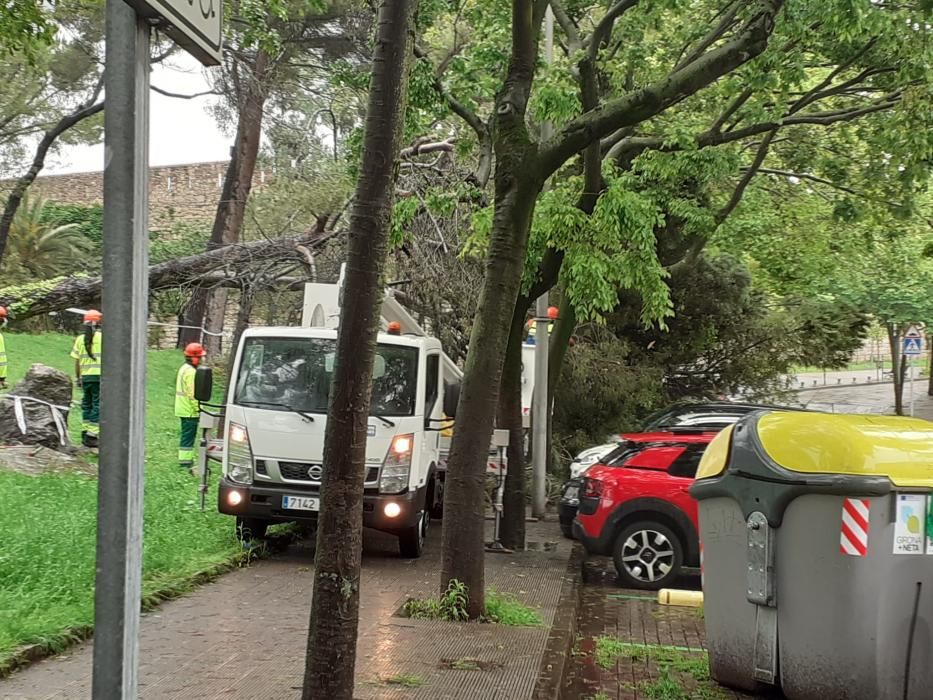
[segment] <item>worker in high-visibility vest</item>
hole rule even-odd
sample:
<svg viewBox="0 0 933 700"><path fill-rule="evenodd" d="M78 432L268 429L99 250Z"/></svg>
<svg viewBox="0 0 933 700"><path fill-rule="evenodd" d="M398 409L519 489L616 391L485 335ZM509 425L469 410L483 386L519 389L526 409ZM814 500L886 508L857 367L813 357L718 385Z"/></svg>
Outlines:
<svg viewBox="0 0 933 700"><path fill-rule="evenodd" d="M547 315L549 320L548 325L548 329L549 335L553 333L554 324L558 317L559 309L553 305L547 308ZM536 340L536 330L537 324L536 320L533 318L526 323L527 331L527 342L530 344L535 344Z"/></svg>
<svg viewBox="0 0 933 700"><path fill-rule="evenodd" d="M75 361L75 376L83 391L82 408L82 445L95 449L98 445L100 414L100 394L102 339L102 315L99 311L91 309L84 314L84 328L82 334L76 338L70 355Z"/></svg>
<svg viewBox="0 0 933 700"><path fill-rule="evenodd" d="M0 388L6 388L7 384L6 381L8 374L8 359L5 346L4 334L0 333ZM8 314L6 307L0 306L0 329L6 326Z"/></svg>
<svg viewBox="0 0 933 700"><path fill-rule="evenodd" d="M178 458L180 468L189 470L193 469L195 460L195 445L199 423L200 406L195 396L195 379L198 366L207 353L201 343L189 343L184 350L185 362L178 371L176 381L175 406L175 415L180 421L180 434Z"/></svg>

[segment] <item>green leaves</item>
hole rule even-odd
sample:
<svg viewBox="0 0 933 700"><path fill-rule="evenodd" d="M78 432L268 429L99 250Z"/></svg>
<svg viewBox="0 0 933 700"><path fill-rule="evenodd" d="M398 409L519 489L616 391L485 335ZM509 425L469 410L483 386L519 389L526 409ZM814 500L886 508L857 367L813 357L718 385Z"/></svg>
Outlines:
<svg viewBox="0 0 933 700"><path fill-rule="evenodd" d="M396 199L390 226L389 241L389 246L394 249L399 247L408 240L409 236L407 229L417 214L420 208L420 202L415 197L405 197Z"/></svg>
<svg viewBox="0 0 933 700"><path fill-rule="evenodd" d="M529 246L525 278L525 289L532 283L534 274L546 248L551 247L564 252L561 281L579 319L598 321L617 306L620 291L634 292L642 298L642 321L645 325L662 324L672 313L666 273L658 258L655 230L664 224L663 214L650 197L636 191L630 178L608 168L605 174L606 186L590 216L577 207L578 178L569 178L557 188L542 195L535 214Z"/></svg>
<svg viewBox="0 0 933 700"><path fill-rule="evenodd" d="M42 48L51 44L56 36L56 28L50 17L43 9L43 4L37 0L7 0L0 4L0 52L12 53L21 52L31 63Z"/></svg>

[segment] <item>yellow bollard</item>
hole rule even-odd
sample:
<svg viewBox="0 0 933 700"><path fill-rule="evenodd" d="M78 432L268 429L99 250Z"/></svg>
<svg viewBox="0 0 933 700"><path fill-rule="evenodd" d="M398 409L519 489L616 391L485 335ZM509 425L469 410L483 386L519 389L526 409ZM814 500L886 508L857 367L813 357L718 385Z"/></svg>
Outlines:
<svg viewBox="0 0 933 700"><path fill-rule="evenodd" d="M683 590L675 589L662 589L658 591L658 600L659 604L664 605L690 607L703 607L703 595L702 591Z"/></svg>

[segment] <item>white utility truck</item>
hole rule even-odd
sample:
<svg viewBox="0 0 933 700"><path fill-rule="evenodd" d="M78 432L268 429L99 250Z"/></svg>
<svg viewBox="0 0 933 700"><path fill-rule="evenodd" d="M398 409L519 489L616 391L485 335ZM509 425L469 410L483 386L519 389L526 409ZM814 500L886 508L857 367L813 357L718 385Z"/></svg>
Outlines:
<svg viewBox="0 0 933 700"><path fill-rule="evenodd" d="M245 330L235 354L225 407L222 450L212 450L223 466L218 499L220 512L235 516L240 535L261 537L271 522L314 521L319 511L327 408L335 357L343 274L338 284L306 284L302 327L258 327ZM461 372L442 349L439 341L427 334L387 290L383 302L375 356L365 464L364 495L364 526L398 535L401 556L420 557L431 516L440 516L451 423L459 396Z"/></svg>

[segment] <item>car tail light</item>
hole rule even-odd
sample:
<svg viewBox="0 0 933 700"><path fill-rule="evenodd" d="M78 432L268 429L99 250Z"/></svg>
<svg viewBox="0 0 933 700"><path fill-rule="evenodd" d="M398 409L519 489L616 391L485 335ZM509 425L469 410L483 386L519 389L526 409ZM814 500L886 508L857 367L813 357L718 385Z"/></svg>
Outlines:
<svg viewBox="0 0 933 700"><path fill-rule="evenodd" d="M582 498L592 498L599 499L602 493L603 485L601 481L585 477L584 482Z"/></svg>

